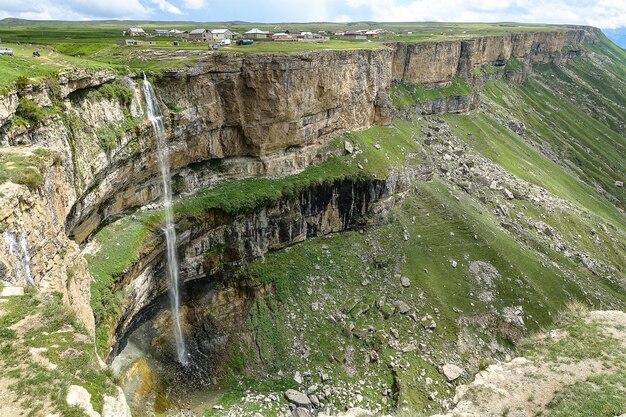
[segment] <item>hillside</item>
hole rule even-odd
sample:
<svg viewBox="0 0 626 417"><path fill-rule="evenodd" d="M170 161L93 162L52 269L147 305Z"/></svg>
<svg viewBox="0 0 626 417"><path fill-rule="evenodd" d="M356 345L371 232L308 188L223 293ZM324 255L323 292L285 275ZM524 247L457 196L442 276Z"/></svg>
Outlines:
<svg viewBox="0 0 626 417"><path fill-rule="evenodd" d="M180 270L183 331L191 365L177 363L169 299L158 143L148 118L139 67L125 68L95 54L32 69L26 55L20 70L31 78L11 78L17 67L0 66L0 75L16 81L0 97L0 279L6 293L26 294L0 298L0 362L7 372L0 380L1 415L95 412L108 415L143 415L262 416L332 414L356 407L383 415L420 416L447 412L481 416L490 397L477 385L514 367L552 365L555 374L535 373L551 380L581 363L585 368L546 397L529 392L521 409L503 400L498 415L569 415L565 404L581 393L605 398L600 407L576 400L576 415L618 416L624 404L611 400L622 388L618 372L595 373L600 351L609 371L623 368L614 340L602 337L583 309L626 311L626 53L593 27L488 27L465 25L440 25L449 35L377 42L375 46L243 53L225 50L190 55L184 51L167 51L181 60L146 69L161 108L172 177L173 207ZM598 348L588 353L574 336L533 346L535 339L556 326ZM58 60L70 47L50 39L48 54ZM83 386L92 398L71 404ZM142 48L143 56L161 56L163 49ZM524 355L530 365L509 358ZM558 358L565 351L573 364Z"/></svg>

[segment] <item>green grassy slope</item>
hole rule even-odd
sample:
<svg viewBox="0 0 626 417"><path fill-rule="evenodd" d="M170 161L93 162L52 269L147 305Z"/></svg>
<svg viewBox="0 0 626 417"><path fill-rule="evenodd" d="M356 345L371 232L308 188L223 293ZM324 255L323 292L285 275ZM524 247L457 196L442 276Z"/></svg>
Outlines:
<svg viewBox="0 0 626 417"><path fill-rule="evenodd" d="M323 369L332 375L332 385L362 393L365 399L357 405L388 410L406 406L418 412L437 405L429 397L435 388L440 398L453 395L437 368L446 362L463 363L470 373L479 369L486 359L512 348L515 330L488 319L510 307L521 305L528 334L550 325L569 302L578 301L596 308L626 308L626 238L625 193L614 182L626 178L626 141L623 128L626 78L623 73L626 53L605 42L588 47L590 56L571 59L566 66L547 65L537 67L534 75L522 85L492 80L482 89L484 104L480 112L445 116L440 120L470 149L529 183L542 187L556 197L572 204L575 210L545 208L539 203L515 198L510 202L511 216L523 230L505 230L496 214L498 197L470 195L442 177L430 183L416 182L404 201L391 212L388 223L365 230L311 240L284 251L273 253L247 267L247 277L273 283L275 293L257 301L257 307L251 312L249 326L256 336L261 362L239 345L247 373L246 386L256 387L264 372L313 372L311 382L319 383L314 370ZM608 266L607 272L597 275L575 257L566 257L553 241L537 233L528 221L550 225L566 243ZM484 290L468 268L476 260L490 263L500 276L489 290L494 299L485 301ZM421 143L423 127L440 119L428 116L415 125L413 133ZM386 319L398 299L407 303L412 311L405 316L396 311ZM337 405L356 404L354 394L341 394L332 399ZM562 410L564 399L589 385L565 391L554 406ZM526 127L523 137L507 127L509 119ZM391 386L395 394L383 401L380 393ZM410 278L410 287L400 285L400 276ZM301 357L302 345L310 350L306 360ZM433 319L437 326L430 331L424 328ZM377 352L379 360L371 361L371 351ZM225 389L241 386L231 381ZM425 145L421 151L434 157ZM295 341L300 349L288 349ZM411 347L423 342L422 350Z"/></svg>

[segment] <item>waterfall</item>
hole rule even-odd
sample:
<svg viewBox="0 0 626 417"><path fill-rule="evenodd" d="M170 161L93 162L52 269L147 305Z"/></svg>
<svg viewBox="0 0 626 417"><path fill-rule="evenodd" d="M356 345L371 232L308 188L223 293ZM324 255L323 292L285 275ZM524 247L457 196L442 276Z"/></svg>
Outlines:
<svg viewBox="0 0 626 417"><path fill-rule="evenodd" d="M163 190L162 199L165 212L165 222L164 231L166 239L167 253L167 262L166 269L170 282L169 291L174 328L174 333L178 359L182 365L187 365L188 359L182 329L180 315L179 274L179 269L176 248L176 233L173 220L172 193L170 170L169 152L165 138L163 118L155 93L150 83L144 75L143 87L147 106L148 117L152 124L156 136L158 156L162 180Z"/></svg>
<svg viewBox="0 0 626 417"><path fill-rule="evenodd" d="M26 236L26 234L22 232L14 232L4 231L3 236L9 247L10 254L14 256L16 261L15 268L15 273L16 283L19 285L24 285L26 284L35 285L30 266L30 258Z"/></svg>

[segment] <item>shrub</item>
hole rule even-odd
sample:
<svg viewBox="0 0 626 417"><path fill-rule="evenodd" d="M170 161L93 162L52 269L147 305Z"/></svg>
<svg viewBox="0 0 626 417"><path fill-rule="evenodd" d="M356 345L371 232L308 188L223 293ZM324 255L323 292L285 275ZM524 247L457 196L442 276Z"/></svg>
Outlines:
<svg viewBox="0 0 626 417"><path fill-rule="evenodd" d="M134 96L134 91L130 88L124 86L117 81L103 85L99 88L91 91L87 94L87 97L95 99L102 98L119 101L123 105L127 107L130 105Z"/></svg>
<svg viewBox="0 0 626 417"><path fill-rule="evenodd" d="M34 124L38 123L44 119L46 115L42 108L35 102L33 100L24 98L20 98L16 111L16 115L24 120L29 124Z"/></svg>
<svg viewBox="0 0 626 417"><path fill-rule="evenodd" d="M19 89L23 89L27 87L31 82L30 82L29 78L28 78L24 76L20 76L16 79L15 83L17 88Z"/></svg>
<svg viewBox="0 0 626 417"><path fill-rule="evenodd" d="M52 101L56 104L59 104L61 99L61 88L59 82L57 78L51 76L46 79L46 83L48 87L50 93L50 97Z"/></svg>
<svg viewBox="0 0 626 417"><path fill-rule="evenodd" d="M117 147L118 140L121 136L121 132L119 130L112 127L102 127L97 129L96 133L100 147L105 151L113 149Z"/></svg>

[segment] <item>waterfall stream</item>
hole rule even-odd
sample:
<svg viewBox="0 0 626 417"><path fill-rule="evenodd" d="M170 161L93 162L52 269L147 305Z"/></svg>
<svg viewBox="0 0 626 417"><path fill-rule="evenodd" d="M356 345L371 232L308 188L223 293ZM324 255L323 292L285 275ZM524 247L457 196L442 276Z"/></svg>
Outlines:
<svg viewBox="0 0 626 417"><path fill-rule="evenodd" d="M148 117L152 124L156 136L158 156L159 161L163 187L162 199L165 212L165 222L164 231L166 239L167 253L167 262L166 269L170 282L169 291L175 338L178 360L183 365L188 365L188 357L183 336L180 314L179 269L176 247L176 232L173 220L172 194L170 170L169 152L165 138L163 118L154 90L144 75L143 87L147 106Z"/></svg>
<svg viewBox="0 0 626 417"><path fill-rule="evenodd" d="M16 261L15 272L15 277L17 285L27 285L25 284L35 285L30 266L30 258L26 234L23 232L14 232L4 231L3 236L9 247L10 254L14 256Z"/></svg>

